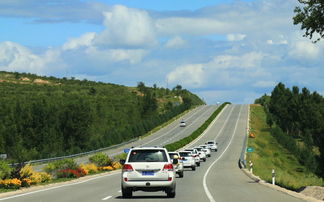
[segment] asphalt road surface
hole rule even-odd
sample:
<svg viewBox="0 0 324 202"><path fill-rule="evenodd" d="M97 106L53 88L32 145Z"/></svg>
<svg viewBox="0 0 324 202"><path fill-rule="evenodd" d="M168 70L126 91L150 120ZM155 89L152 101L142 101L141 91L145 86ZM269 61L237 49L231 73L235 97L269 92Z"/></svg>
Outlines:
<svg viewBox="0 0 324 202"><path fill-rule="evenodd" d="M0 200L16 202L58 202L73 201L78 202L115 201L143 201L147 202L163 200L181 202L229 202L233 201L248 202L254 201L267 202L296 202L301 200L259 184L254 182L243 173L238 167L238 161L241 152L246 131L248 109L247 105L228 105L214 121L204 134L196 141L192 145L199 145L209 140L216 140L218 143L218 152L212 152L212 156L208 158L206 162L202 162L196 171L186 170L184 174L184 178L177 178L177 182L176 197L171 199L166 197L166 194L162 192L134 192L132 199L122 199L120 189L120 173L119 171L90 178L81 179L73 183L58 185L32 191L17 193L8 197L0 197ZM149 140L154 145L163 144L170 135L165 135L164 138L158 136ZM211 107L205 106L195 110L208 111ZM176 133L168 132L174 136L180 136L173 139L181 138L178 130ZM164 134L171 130L175 130L170 126L169 130L163 133ZM152 145L148 143L146 146ZM187 117L189 122L190 118Z"/></svg>

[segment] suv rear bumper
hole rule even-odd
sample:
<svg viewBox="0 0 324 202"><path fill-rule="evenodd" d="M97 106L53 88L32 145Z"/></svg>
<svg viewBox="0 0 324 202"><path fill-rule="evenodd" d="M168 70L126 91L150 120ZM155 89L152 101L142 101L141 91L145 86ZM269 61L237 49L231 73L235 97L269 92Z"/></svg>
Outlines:
<svg viewBox="0 0 324 202"><path fill-rule="evenodd" d="M133 192L134 191L140 190L145 191L159 191L164 190L164 191L172 189L175 187L175 180L172 181L126 181L128 182L123 181L122 183L122 187L125 188L131 188Z"/></svg>

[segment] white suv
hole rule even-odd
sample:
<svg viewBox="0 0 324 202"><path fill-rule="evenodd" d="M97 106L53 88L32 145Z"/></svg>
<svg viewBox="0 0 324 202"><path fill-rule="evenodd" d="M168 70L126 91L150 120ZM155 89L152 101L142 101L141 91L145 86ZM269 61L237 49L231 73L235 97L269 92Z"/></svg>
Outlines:
<svg viewBox="0 0 324 202"><path fill-rule="evenodd" d="M189 167L193 170L196 170L196 163L194 157L193 157L191 152L189 151L180 151L179 154L183 162L183 166L185 167Z"/></svg>
<svg viewBox="0 0 324 202"><path fill-rule="evenodd" d="M215 141L211 140L205 143L207 145L207 149L208 148L211 150L217 151L217 143Z"/></svg>
<svg viewBox="0 0 324 202"><path fill-rule="evenodd" d="M145 147L143 148L133 148L129 150L126 160L121 160L121 164L123 164L122 172L121 176L122 176L121 182L122 196L126 198L132 197L132 192L140 190L143 191L162 191L166 192L168 197L174 198L176 194L176 189L175 172L172 162L176 165L177 161L175 158L171 163L171 160L166 149L165 148L151 147Z"/></svg>
<svg viewBox="0 0 324 202"><path fill-rule="evenodd" d="M200 165L200 157L198 151L195 149L191 148L189 149L185 149L185 151L190 151L191 152L193 157L194 157L197 167L201 166Z"/></svg>
<svg viewBox="0 0 324 202"><path fill-rule="evenodd" d="M211 151L208 147L207 149L207 145L201 145L198 147L201 147L204 152L205 152L207 157L210 157L211 155Z"/></svg>
<svg viewBox="0 0 324 202"><path fill-rule="evenodd" d="M205 162L206 160L206 154L202 149L201 147L194 147L194 150L195 148L198 152L200 159Z"/></svg>

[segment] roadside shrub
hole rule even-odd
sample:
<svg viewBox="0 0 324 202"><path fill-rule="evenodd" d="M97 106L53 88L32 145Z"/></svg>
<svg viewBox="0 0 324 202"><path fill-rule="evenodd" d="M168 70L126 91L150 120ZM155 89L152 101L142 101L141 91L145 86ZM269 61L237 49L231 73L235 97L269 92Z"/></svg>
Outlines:
<svg viewBox="0 0 324 202"><path fill-rule="evenodd" d="M26 164L25 166L21 168L19 172L20 178L20 179L27 178L28 178L33 175L34 172L31 165L30 164Z"/></svg>
<svg viewBox="0 0 324 202"><path fill-rule="evenodd" d="M9 177L12 171L12 168L9 167L11 166L9 166L7 161L0 160L0 179L4 179Z"/></svg>
<svg viewBox="0 0 324 202"><path fill-rule="evenodd" d="M49 174L45 172L40 172L38 173L41 177L41 181L42 183L51 181L52 180L52 176Z"/></svg>
<svg viewBox="0 0 324 202"><path fill-rule="evenodd" d="M115 169L111 166L104 166L99 168L101 169L99 170L110 171L114 170Z"/></svg>
<svg viewBox="0 0 324 202"><path fill-rule="evenodd" d="M21 186L24 187L30 187L31 183L32 185L32 180L28 178L25 178L21 180Z"/></svg>
<svg viewBox="0 0 324 202"><path fill-rule="evenodd" d="M86 175L86 174L85 170L81 168L76 168L78 169L67 169L59 170L57 173L57 177L60 178L78 178Z"/></svg>
<svg viewBox="0 0 324 202"><path fill-rule="evenodd" d="M115 169L119 169L123 166L118 162L112 162L112 167Z"/></svg>
<svg viewBox="0 0 324 202"><path fill-rule="evenodd" d="M98 166L103 167L101 166L106 166L111 165L112 161L108 156L102 153L97 153L95 154L89 158L89 161L96 164Z"/></svg>
<svg viewBox="0 0 324 202"><path fill-rule="evenodd" d="M51 180L52 179L50 174L43 172L35 172L30 164L26 164L19 172L20 176L20 178L22 181L22 186L28 186L44 182L47 182Z"/></svg>
<svg viewBox="0 0 324 202"><path fill-rule="evenodd" d="M71 169L77 169L78 167L77 163L72 159L61 159L63 160L59 160L52 162L49 163L45 166L44 171L53 175L55 175L58 170Z"/></svg>
<svg viewBox="0 0 324 202"><path fill-rule="evenodd" d="M0 186L1 188L12 189L17 189L21 187L22 183L19 179L15 178L14 179L10 179L0 180Z"/></svg>
<svg viewBox="0 0 324 202"><path fill-rule="evenodd" d="M89 163L91 164L81 164L80 167L81 168L87 172L87 175L88 173L93 174L97 172L98 172L98 167L93 163Z"/></svg>

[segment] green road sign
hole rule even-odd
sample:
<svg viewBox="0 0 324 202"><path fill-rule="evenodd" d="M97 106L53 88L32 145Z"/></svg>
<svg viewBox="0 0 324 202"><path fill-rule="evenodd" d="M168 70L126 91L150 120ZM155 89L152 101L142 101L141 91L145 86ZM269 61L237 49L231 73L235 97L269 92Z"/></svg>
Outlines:
<svg viewBox="0 0 324 202"><path fill-rule="evenodd" d="M247 152L253 152L255 150L251 147L248 147L247 150Z"/></svg>

